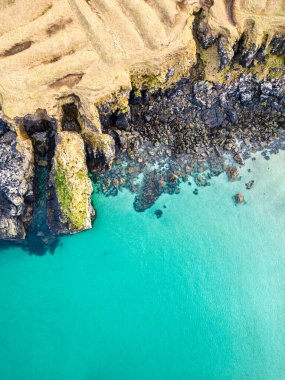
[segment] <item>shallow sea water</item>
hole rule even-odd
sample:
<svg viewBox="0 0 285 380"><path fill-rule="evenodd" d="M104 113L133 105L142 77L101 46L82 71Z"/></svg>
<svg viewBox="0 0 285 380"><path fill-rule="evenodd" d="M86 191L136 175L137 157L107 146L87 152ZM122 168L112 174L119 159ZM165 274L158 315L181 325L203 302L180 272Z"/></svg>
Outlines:
<svg viewBox="0 0 285 380"><path fill-rule="evenodd" d="M201 188L198 196L193 195L194 185L183 184L179 195L163 195L153 207L144 213L136 213L133 209L133 195L126 191L115 197L93 196L98 214L93 230L77 235L60 239L60 244L53 255L35 256L12 246L0 251L0 380L226 380L285 380L285 151L267 161L259 155L256 161L249 160L241 170L242 180L231 184L224 174L211 180L211 187ZM240 191L245 194L247 204L235 206L231 196ZM256 182L252 190L246 190L244 184L253 178ZM158 220L154 213L159 207L164 215Z"/></svg>

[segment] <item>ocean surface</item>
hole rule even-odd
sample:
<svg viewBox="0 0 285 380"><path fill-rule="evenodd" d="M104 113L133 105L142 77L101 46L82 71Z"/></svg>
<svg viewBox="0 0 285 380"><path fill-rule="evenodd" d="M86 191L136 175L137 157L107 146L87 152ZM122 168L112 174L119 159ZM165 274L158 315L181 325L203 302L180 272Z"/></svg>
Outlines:
<svg viewBox="0 0 285 380"><path fill-rule="evenodd" d="M98 215L92 230L74 236L61 238L60 243L53 254L48 253L43 256L32 255L18 247L2 245L0 255L0 380L255 380L285 380L285 151L266 160L259 154L254 162L251 158L241 170L241 180L231 184L224 174L211 180L211 186L199 189L199 195L193 195L194 185L183 184L179 195L163 195L152 208L143 213L136 213L133 208L134 195L125 190L115 197L93 196ZM231 196L240 191L245 195L246 203L236 206ZM255 180L254 188L245 190L245 182ZM164 212L159 219L154 213L158 208Z"/></svg>

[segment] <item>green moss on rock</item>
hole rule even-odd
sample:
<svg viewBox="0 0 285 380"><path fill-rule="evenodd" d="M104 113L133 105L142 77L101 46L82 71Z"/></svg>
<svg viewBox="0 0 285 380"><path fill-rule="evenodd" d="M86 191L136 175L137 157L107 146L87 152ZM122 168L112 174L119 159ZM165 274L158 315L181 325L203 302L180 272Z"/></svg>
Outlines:
<svg viewBox="0 0 285 380"><path fill-rule="evenodd" d="M67 224L70 233L82 231L91 227L91 220L94 214L93 209L91 205L90 196L92 192L92 185L88 175L85 159L85 147L81 136L76 133L67 131L58 133L57 142L52 174L54 179L54 186L60 211L59 216L59 223L64 225Z"/></svg>

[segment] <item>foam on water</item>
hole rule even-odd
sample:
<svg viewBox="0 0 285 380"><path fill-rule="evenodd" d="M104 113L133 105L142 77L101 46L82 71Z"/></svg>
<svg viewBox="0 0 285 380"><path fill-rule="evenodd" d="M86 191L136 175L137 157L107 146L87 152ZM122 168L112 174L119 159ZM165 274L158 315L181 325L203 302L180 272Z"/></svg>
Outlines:
<svg viewBox="0 0 285 380"><path fill-rule="evenodd" d="M249 160L241 170L242 180L231 184L224 174L211 180L211 187L201 188L198 196L193 195L194 185L183 184L179 195L163 195L153 207L144 213L136 213L133 209L133 195L125 191L116 197L94 196L98 216L93 230L71 237L64 237L54 255L32 256L18 248L1 249L0 255L0 380L134 380L226 380L266 380L285 379L285 240L284 231L285 187L284 174L285 151L266 161L259 155L256 161ZM231 197L240 190L245 194L246 204L235 206ZM256 182L251 190L245 190L245 183L252 179ZM153 211L159 208L164 212L162 218L157 219Z"/></svg>

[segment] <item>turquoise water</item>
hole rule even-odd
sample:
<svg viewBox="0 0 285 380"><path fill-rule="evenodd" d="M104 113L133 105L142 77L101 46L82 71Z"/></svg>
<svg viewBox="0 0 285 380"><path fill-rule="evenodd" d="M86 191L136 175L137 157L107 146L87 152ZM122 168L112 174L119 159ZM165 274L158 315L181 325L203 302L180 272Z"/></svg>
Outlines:
<svg viewBox="0 0 285 380"><path fill-rule="evenodd" d="M37 256L28 254L19 248L2 249L0 253L0 380L197 380L280 380L285 379L285 238L284 233L285 185L284 176L285 151L267 161L260 157L255 161L250 160L242 170L242 181L230 184L224 174L213 179L210 187L200 189L198 196L193 195L193 186L183 185L180 195L161 197L153 208L144 213L135 213L132 207L133 195L125 191L114 198L94 195L98 216L93 230L75 236L62 238L54 255ZM243 191L247 204L235 206L231 197L238 191ZM252 179L256 180L254 188L246 191L244 183ZM163 218L157 219L153 212L158 208L163 210Z"/></svg>

